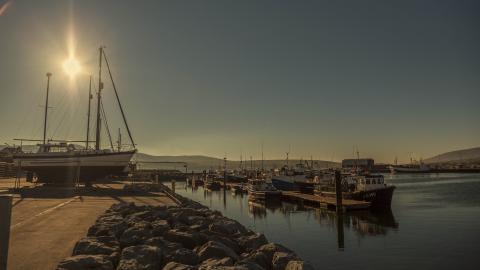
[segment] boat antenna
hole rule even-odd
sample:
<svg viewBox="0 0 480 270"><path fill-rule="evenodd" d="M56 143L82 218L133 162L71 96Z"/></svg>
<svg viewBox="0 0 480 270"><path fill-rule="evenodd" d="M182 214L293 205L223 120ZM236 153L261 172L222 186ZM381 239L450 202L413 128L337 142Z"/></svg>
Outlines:
<svg viewBox="0 0 480 270"><path fill-rule="evenodd" d="M46 144L46 137L47 123L48 109L49 91L49 86L50 78L52 75L52 73L48 72L46 73L47 79L46 97L45 111L44 116L44 129L43 140L43 144Z"/></svg>
<svg viewBox="0 0 480 270"><path fill-rule="evenodd" d="M89 89L88 106L88 111L87 116L88 114L87 122L87 126L86 143L86 148L87 150L89 146L89 142L90 124L90 119L91 105L91 101L93 97L91 93L92 81L92 76L90 75L89 85Z"/></svg>
<svg viewBox="0 0 480 270"><path fill-rule="evenodd" d="M100 150L100 139L101 119L101 91L103 88L103 84L101 80L102 60L103 48L105 47L101 46L99 49L99 76L98 81L99 87L98 85L97 102L97 108L96 129L95 150Z"/></svg>
<svg viewBox="0 0 480 270"><path fill-rule="evenodd" d="M360 161L359 154L358 146L356 147L357 149L356 150L357 162L357 166L356 170L358 173L359 169L360 165L359 166Z"/></svg>
<svg viewBox="0 0 480 270"><path fill-rule="evenodd" d="M289 153L291 152L286 152L286 162L287 168L289 165Z"/></svg>
<svg viewBox="0 0 480 270"><path fill-rule="evenodd" d="M261 145L261 159L262 157L261 164L261 170L263 174L264 168L264 157L263 146L263 142Z"/></svg>
<svg viewBox="0 0 480 270"><path fill-rule="evenodd" d="M128 134L132 145L135 149L135 144L128 125L124 111L121 103L120 100L113 77L111 72L106 54L103 51L103 54L107 67L112 84L115 94L117 101L119 105L123 120Z"/></svg>

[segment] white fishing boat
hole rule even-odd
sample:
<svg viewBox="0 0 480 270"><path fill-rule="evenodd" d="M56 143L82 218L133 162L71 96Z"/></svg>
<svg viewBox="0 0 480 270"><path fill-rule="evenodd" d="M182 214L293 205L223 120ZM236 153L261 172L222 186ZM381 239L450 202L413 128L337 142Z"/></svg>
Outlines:
<svg viewBox="0 0 480 270"><path fill-rule="evenodd" d="M391 165L389 168L392 174L393 173L426 173L430 172L431 169L420 160L419 162L416 162L412 160L410 164L400 165Z"/></svg>
<svg viewBox="0 0 480 270"><path fill-rule="evenodd" d="M103 47L100 47L98 90L97 99L96 136L94 141L90 141L89 137L90 123L90 105L92 97L91 92L91 88L92 80L90 79L88 110L87 137L85 141L50 140L46 138L47 128L49 84L52 73L47 73L47 90L44 120L44 135L42 140L16 139L22 141L40 141L37 152L31 153L14 153L13 160L16 166L27 172L27 176L36 175L38 182L67 184L76 181L92 182L110 175L118 175L127 172L129 169L130 160L136 152L135 145L129 128L126 119ZM102 76L102 61L105 61L110 77L115 94L130 141L129 149L124 150L120 137L116 149L113 145L105 115L101 95L103 87ZM100 133L103 122L109 136L111 149L100 149L101 138ZM73 144L73 142L85 142L85 147L81 148ZM94 148L89 148L89 142L95 142Z"/></svg>
<svg viewBox="0 0 480 270"><path fill-rule="evenodd" d="M342 197L345 199L350 199L362 201L367 201L371 203L372 208L390 209L395 186L386 184L383 175L364 173L345 173L341 175L341 181ZM316 184L314 192L317 196L335 197L336 195L334 183L328 184Z"/></svg>

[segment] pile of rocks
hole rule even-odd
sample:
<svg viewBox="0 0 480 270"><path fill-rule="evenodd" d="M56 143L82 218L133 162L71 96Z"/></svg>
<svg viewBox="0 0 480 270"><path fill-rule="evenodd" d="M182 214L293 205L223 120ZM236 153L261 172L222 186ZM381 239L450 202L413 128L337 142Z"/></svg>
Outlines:
<svg viewBox="0 0 480 270"><path fill-rule="evenodd" d="M97 219L96 223L88 230L87 236L76 243L72 256L65 259L57 265L58 270L97 269L106 270L115 269L119 270L142 269L186 270L191 269L269 269L277 270L313 269L310 265L304 262L292 251L279 244L269 243L264 235L247 229L236 221L225 217L219 211L213 211L195 202L184 199L182 206L168 207L141 206L123 203L114 205Z"/></svg>

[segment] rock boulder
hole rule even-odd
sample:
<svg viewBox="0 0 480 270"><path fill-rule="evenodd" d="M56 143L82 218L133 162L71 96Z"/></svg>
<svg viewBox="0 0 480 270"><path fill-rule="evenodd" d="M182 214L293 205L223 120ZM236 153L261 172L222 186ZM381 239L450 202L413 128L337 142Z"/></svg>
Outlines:
<svg viewBox="0 0 480 270"><path fill-rule="evenodd" d="M284 270L290 261L294 260L298 260L298 259L295 254L286 252L275 252L273 257L272 264L272 269L275 270Z"/></svg>
<svg viewBox="0 0 480 270"><path fill-rule="evenodd" d="M239 259L239 256L230 248L223 244L219 242L211 241L209 241L197 249L197 254L199 257L200 261L204 261L211 258L219 258L229 257L235 261Z"/></svg>
<svg viewBox="0 0 480 270"><path fill-rule="evenodd" d="M56 269L59 270L82 270L86 269L97 270L113 270L114 267L108 256L104 255L77 255L75 256L69 257L65 259L59 263Z"/></svg>
<svg viewBox="0 0 480 270"><path fill-rule="evenodd" d="M127 247L123 249L121 255L117 270L132 270L136 269L143 270L158 270L162 264L163 255L161 250L157 247L145 245L140 245L138 246L133 246Z"/></svg>

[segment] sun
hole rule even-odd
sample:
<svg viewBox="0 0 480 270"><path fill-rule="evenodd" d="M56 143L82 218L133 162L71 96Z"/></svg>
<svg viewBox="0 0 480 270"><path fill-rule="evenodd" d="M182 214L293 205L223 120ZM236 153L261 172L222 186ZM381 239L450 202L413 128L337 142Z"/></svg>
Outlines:
<svg viewBox="0 0 480 270"><path fill-rule="evenodd" d="M81 67L79 63L74 57L69 57L71 58L66 59L63 64L63 68L67 75L72 79L81 71Z"/></svg>

